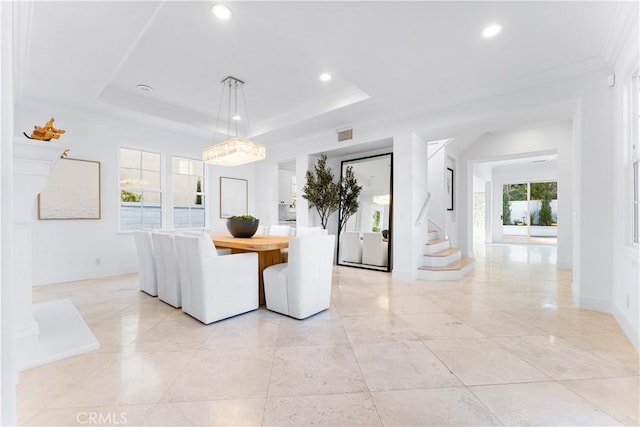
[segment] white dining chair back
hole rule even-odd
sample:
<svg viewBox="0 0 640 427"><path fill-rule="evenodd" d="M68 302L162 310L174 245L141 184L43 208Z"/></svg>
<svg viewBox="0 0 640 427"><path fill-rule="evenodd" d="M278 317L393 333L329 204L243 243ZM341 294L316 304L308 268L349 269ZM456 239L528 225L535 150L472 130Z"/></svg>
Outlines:
<svg viewBox="0 0 640 427"><path fill-rule="evenodd" d="M318 227L297 226L296 229L295 236L299 238L301 237L320 236L328 234L328 230Z"/></svg>
<svg viewBox="0 0 640 427"><path fill-rule="evenodd" d="M177 254L175 244L174 233L170 232L155 232L152 234L157 272L158 298L168 304L177 308L181 307L181 286L178 265Z"/></svg>
<svg viewBox="0 0 640 427"><path fill-rule="evenodd" d="M258 255L254 253L246 253L218 256L209 236L200 237L181 235L175 236L182 290L182 310L203 323L207 324L241 314L258 308Z"/></svg>
<svg viewBox="0 0 640 427"><path fill-rule="evenodd" d="M138 260L139 270L139 289L152 296L157 296L157 276L152 236L150 231L138 230L133 232Z"/></svg>
<svg viewBox="0 0 640 427"><path fill-rule="evenodd" d="M335 239L334 235L293 238L289 245L289 259L288 263L274 265L265 269L263 274L267 309L299 319L303 319L326 309L330 307L333 261L333 252Z"/></svg>
<svg viewBox="0 0 640 427"><path fill-rule="evenodd" d="M362 259L363 264L378 266L388 266L388 243L383 241L382 234L379 232L367 232L363 234Z"/></svg>
<svg viewBox="0 0 640 427"><path fill-rule="evenodd" d="M346 231L341 234L340 241L340 257L343 262L362 263L362 242L360 238L360 233L356 231Z"/></svg>
<svg viewBox="0 0 640 427"><path fill-rule="evenodd" d="M290 236L291 232L291 226L285 225L270 225L268 234L271 235L286 236Z"/></svg>

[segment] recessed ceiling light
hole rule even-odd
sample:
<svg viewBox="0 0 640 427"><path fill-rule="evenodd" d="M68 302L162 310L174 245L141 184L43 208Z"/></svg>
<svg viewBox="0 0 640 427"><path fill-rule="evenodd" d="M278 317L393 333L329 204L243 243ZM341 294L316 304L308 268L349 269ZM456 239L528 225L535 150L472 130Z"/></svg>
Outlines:
<svg viewBox="0 0 640 427"><path fill-rule="evenodd" d="M484 29L482 33L483 37L488 38L494 37L495 36L501 32L502 28L502 26L498 24L493 24L488 26Z"/></svg>
<svg viewBox="0 0 640 427"><path fill-rule="evenodd" d="M216 4L212 6L212 12L217 18L221 20L226 20L224 21L231 19L232 15L232 13L230 9L226 6L222 4Z"/></svg>
<svg viewBox="0 0 640 427"><path fill-rule="evenodd" d="M151 86L143 84L139 84L138 86L137 84L137 89L142 92L150 92L154 89Z"/></svg>
<svg viewBox="0 0 640 427"><path fill-rule="evenodd" d="M322 73L319 77L320 80L324 82L327 82L331 80L332 78L332 76L328 73Z"/></svg>
<svg viewBox="0 0 640 427"><path fill-rule="evenodd" d="M232 118L232 120L236 121L240 121L242 119L241 116L236 114L237 115L233 115Z"/></svg>

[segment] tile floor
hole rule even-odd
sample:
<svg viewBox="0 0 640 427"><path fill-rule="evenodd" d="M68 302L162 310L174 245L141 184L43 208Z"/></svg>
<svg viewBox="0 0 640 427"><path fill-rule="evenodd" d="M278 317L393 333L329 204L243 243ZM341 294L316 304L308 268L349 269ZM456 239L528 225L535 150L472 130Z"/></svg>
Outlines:
<svg viewBox="0 0 640 427"><path fill-rule="evenodd" d="M571 272L556 269L554 246L496 245L478 248L476 270L460 282L394 282L389 274L336 266L331 309L301 322L262 309L208 326L137 290L136 274L41 287L34 292L35 302L64 297L72 299L100 342L101 350L23 372L18 387L19 425L329 425L333 426L370 425L639 425L639 356L610 315L577 309L571 299Z"/></svg>

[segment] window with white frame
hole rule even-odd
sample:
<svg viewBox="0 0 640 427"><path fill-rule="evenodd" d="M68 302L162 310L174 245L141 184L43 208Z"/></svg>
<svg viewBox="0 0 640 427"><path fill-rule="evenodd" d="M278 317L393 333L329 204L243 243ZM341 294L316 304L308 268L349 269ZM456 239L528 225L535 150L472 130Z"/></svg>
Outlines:
<svg viewBox="0 0 640 427"><path fill-rule="evenodd" d="M142 229L156 229L162 227L162 191L161 168L161 154L138 149L120 148L120 231L128 231Z"/></svg>
<svg viewBox="0 0 640 427"><path fill-rule="evenodd" d="M173 224L174 228L188 228L205 227L205 211L204 166L203 161L179 157L173 157L172 167L173 171Z"/></svg>

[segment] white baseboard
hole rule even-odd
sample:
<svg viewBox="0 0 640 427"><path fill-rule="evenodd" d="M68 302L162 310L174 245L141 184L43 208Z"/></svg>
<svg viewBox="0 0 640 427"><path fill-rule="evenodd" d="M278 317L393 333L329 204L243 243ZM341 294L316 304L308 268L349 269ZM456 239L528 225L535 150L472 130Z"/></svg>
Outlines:
<svg viewBox="0 0 640 427"><path fill-rule="evenodd" d="M583 297L576 293L574 289L572 289L572 298L574 303L580 307L578 308L589 310L611 313L611 300L606 300L598 299Z"/></svg>
<svg viewBox="0 0 640 427"><path fill-rule="evenodd" d="M638 329L639 325L634 326L614 304L611 313L614 317L637 351L640 353L640 330Z"/></svg>

